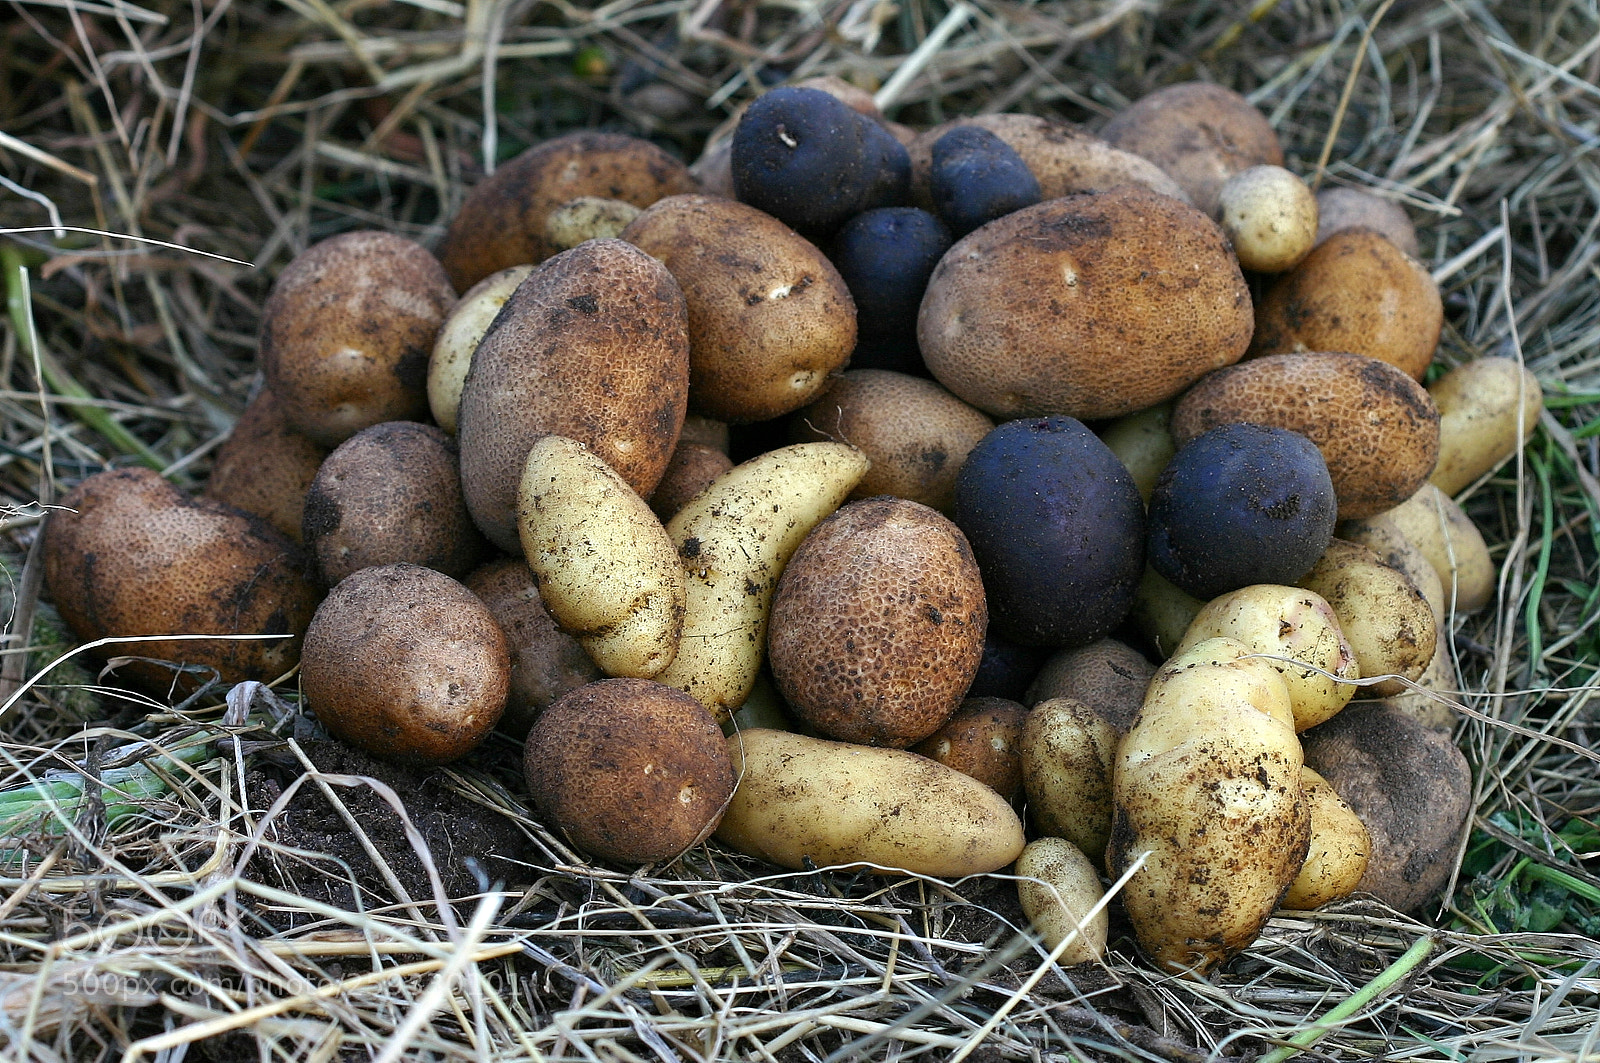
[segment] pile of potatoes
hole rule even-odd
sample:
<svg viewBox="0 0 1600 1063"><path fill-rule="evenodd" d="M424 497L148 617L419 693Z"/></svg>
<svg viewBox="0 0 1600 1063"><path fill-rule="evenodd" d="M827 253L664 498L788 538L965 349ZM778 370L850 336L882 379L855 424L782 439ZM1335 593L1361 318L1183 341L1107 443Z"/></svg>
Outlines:
<svg viewBox="0 0 1600 1063"><path fill-rule="evenodd" d="M351 232L311 246L279 274L261 326L261 383L197 499L134 469L90 476L67 497L45 533L48 590L80 638L223 635L112 646L126 680L157 691L299 673L306 704L333 733L387 758L435 765L466 756L497 727L526 746L527 785L537 812L587 855L630 865L671 859L708 838L789 869L841 865L951 877L1015 868L1022 905L1058 958L1090 961L1106 949L1105 882L1113 880L1144 952L1170 971L1203 973L1248 946L1277 906L1311 908L1360 889L1412 910L1441 887L1468 809L1467 765L1450 741L1451 622L1495 597L1495 569L1481 536L1453 499L1514 453L1539 420L1539 384L1514 361L1485 357L1424 383L1441 332L1442 304L1403 211L1359 189L1311 190L1286 169L1274 131L1242 97L1208 84L1175 85L1135 104L1095 134L1034 115L987 115L918 132L885 120L858 89L824 78L756 98L691 167L629 136L580 132L533 147L472 190L436 254L394 234Z"/></svg>

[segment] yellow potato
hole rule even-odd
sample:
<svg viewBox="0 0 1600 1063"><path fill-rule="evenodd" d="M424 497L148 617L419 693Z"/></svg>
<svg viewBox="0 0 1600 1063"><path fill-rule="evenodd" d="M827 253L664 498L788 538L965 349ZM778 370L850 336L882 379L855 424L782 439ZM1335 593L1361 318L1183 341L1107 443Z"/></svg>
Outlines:
<svg viewBox="0 0 1600 1063"><path fill-rule="evenodd" d="M1373 517L1347 522L1338 529L1339 538L1365 546L1374 551L1383 563L1404 573L1416 586L1430 606L1437 626L1444 630L1449 614L1449 603L1440 576L1420 549L1408 540L1387 514L1380 514Z"/></svg>
<svg viewBox="0 0 1600 1063"><path fill-rule="evenodd" d="M1147 505L1161 473L1177 451L1170 430L1172 403L1168 402L1113 420L1101 433L1101 438L1130 472Z"/></svg>
<svg viewBox="0 0 1600 1063"><path fill-rule="evenodd" d="M1147 566L1136 593L1130 617L1140 631L1162 656L1171 656L1190 625L1205 603L1181 590Z"/></svg>
<svg viewBox="0 0 1600 1063"><path fill-rule="evenodd" d="M519 535L529 565L536 577L541 597L557 622L575 636L597 665L610 676L649 678L661 672L676 655L685 612L685 579L671 539L648 506L618 473L583 444L561 436L544 436L532 446L525 463L517 500Z"/></svg>
<svg viewBox="0 0 1600 1063"><path fill-rule="evenodd" d="M1459 685L1453 663L1450 657L1448 640L1439 638L1434 654L1427 667L1415 682L1416 686L1384 699L1384 704L1435 731L1450 732L1459 718L1452 703L1459 698ZM1441 700L1436 695L1443 695L1447 700Z"/></svg>
<svg viewBox="0 0 1600 1063"><path fill-rule="evenodd" d="M427 393L430 410L437 424L448 433L455 435L462 387L471 364L472 356L479 342L512 293L534 268L531 264L507 267L481 280L458 299L438 329L428 366Z"/></svg>
<svg viewBox="0 0 1600 1063"><path fill-rule="evenodd" d="M1219 220L1244 269L1266 272L1280 272L1291 268L1311 251L1317 234L1318 209L1315 194L1299 177L1279 165L1257 165L1236 173L1224 182L1219 191Z"/></svg>
<svg viewBox="0 0 1600 1063"><path fill-rule="evenodd" d="M1447 494L1456 494L1514 454L1518 446L1532 435L1542 411L1542 394L1538 380L1514 359L1495 357L1468 362L1448 372L1428 389L1440 413L1440 456L1430 481Z"/></svg>
<svg viewBox="0 0 1600 1063"><path fill-rule="evenodd" d="M790 869L844 865L953 878L995 871L1012 863L1024 849L1023 827L1012 807L990 787L947 766L908 751L858 746L774 730L758 729L735 733L726 740L740 782L715 834L720 841L742 852Z"/></svg>
<svg viewBox="0 0 1600 1063"><path fill-rule="evenodd" d="M1034 929L1039 933L1046 948L1052 950L1069 937L1076 938L1060 953L1059 962L1068 965L1099 960L1105 954L1109 919L1104 907L1091 918L1084 918L1105 894L1094 861L1071 842L1055 837L1042 837L1028 844L1016 864L1019 900Z"/></svg>
<svg viewBox="0 0 1600 1063"><path fill-rule="evenodd" d="M1416 584L1404 573L1382 562L1374 550L1336 538L1299 585L1320 594L1333 608L1345 637L1355 651L1361 676L1369 678L1394 674L1415 681L1423 672L1434 654L1439 630L1432 608ZM1403 692L1404 683L1391 679L1368 686L1371 697L1384 698Z"/></svg>
<svg viewBox="0 0 1600 1063"><path fill-rule="evenodd" d="M1447 600L1453 599L1455 611L1470 613L1483 608L1494 596L1497 573L1482 534L1472 520L1452 498L1430 482L1404 503L1384 514L1406 538L1419 549L1438 574Z"/></svg>
<svg viewBox="0 0 1600 1063"><path fill-rule="evenodd" d="M1308 767L1302 767L1302 781L1310 808L1311 836L1309 851L1302 869L1281 901L1281 907L1296 910L1311 910L1348 895L1354 891L1366 870L1371 849L1371 839L1366 828L1351 808L1322 776Z"/></svg>
<svg viewBox="0 0 1600 1063"><path fill-rule="evenodd" d="M1056 698L1037 704L1024 723L1021 745L1022 774L1032 820L1040 833L1065 839L1100 861L1110 837L1112 814L1112 767L1120 735L1109 721L1081 702L1070 698Z"/></svg>
<svg viewBox="0 0 1600 1063"><path fill-rule="evenodd" d="M1201 975L1250 945L1303 865L1310 838L1310 817L1300 773L1304 758L1294 730L1288 690L1280 674L1266 661L1247 658L1251 650L1233 639L1217 638L1200 643L1158 671L1138 721L1119 747L1115 766L1113 835L1107 854L1110 874L1120 876L1147 854L1143 867L1129 881L1122 898L1142 948L1165 970Z"/></svg>
<svg viewBox="0 0 1600 1063"><path fill-rule="evenodd" d="M1330 605L1318 595L1302 588L1263 584L1244 587L1207 603L1191 624L1174 654L1180 655L1206 639L1221 636L1237 639L1256 653L1277 655L1313 666L1304 669L1279 661L1268 661L1282 676L1288 686L1297 733L1332 717L1351 699L1357 687L1346 681L1360 678L1355 653L1341 632L1338 619Z"/></svg>

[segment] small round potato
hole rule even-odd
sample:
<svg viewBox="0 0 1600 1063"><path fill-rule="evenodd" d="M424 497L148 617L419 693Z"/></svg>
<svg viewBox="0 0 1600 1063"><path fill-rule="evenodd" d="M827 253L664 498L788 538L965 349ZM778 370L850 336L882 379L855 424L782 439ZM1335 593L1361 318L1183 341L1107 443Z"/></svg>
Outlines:
<svg viewBox="0 0 1600 1063"><path fill-rule="evenodd" d="M1367 868L1372 847L1369 832L1354 811L1322 776L1307 766L1302 766L1302 779L1311 814L1311 842L1304 866L1279 904L1284 908L1294 910L1311 910L1354 893Z"/></svg>
<svg viewBox="0 0 1600 1063"><path fill-rule="evenodd" d="M966 699L953 716L936 732L913 747L913 751L951 767L983 782L1008 800L1015 796L1022 784L1020 745L1023 728L1029 713L1024 706L1004 698L982 697Z"/></svg>
<svg viewBox="0 0 1600 1063"><path fill-rule="evenodd" d="M1481 358L1454 368L1429 387L1429 393L1440 412L1440 456L1430 481L1447 495L1455 495L1511 457L1530 438L1538 425L1543 407L1541 387L1536 377L1513 358Z"/></svg>
<svg viewBox="0 0 1600 1063"><path fill-rule="evenodd" d="M1428 666L1415 682L1416 686L1382 700L1384 704L1415 720L1430 729L1447 733L1452 732L1458 720L1455 704L1460 695L1461 688L1449 650L1449 639L1441 638L1437 641L1434 654Z"/></svg>
<svg viewBox="0 0 1600 1063"><path fill-rule="evenodd" d="M1111 835L1113 800L1113 769L1120 733L1109 721L1084 703L1070 698L1055 698L1036 705L1024 725L1020 746L1023 782L1028 798L1028 811L1039 833L1066 839L1101 860Z"/></svg>
<svg viewBox="0 0 1600 1063"><path fill-rule="evenodd" d="M427 389L430 410L439 427L452 435L456 433L461 390L478 344L515 289L533 270L534 266L525 264L506 268L483 279L461 296L440 326L429 362Z"/></svg>
<svg viewBox="0 0 1600 1063"><path fill-rule="evenodd" d="M1074 844L1061 838L1042 837L1027 845L1017 862L1019 902L1046 949L1053 951L1069 938L1076 938L1063 949L1058 962L1068 965L1098 961L1105 954L1110 919L1104 907L1086 921L1087 915L1105 894L1094 862Z"/></svg>
<svg viewBox="0 0 1600 1063"><path fill-rule="evenodd" d="M306 492L329 451L292 427L283 416L281 407L270 391L262 387L244 409L227 440L217 449L205 496L261 517L296 543L303 541L301 528Z"/></svg>
<svg viewBox="0 0 1600 1063"><path fill-rule="evenodd" d="M1437 572L1422 551L1404 536L1397 525L1385 514L1350 522L1340 525L1339 538L1372 549L1383 563L1404 573L1420 591L1432 610L1439 631L1447 630L1450 603Z"/></svg>
<svg viewBox="0 0 1600 1063"><path fill-rule="evenodd" d="M1336 538L1300 585L1323 596L1338 618L1340 629L1354 650L1360 674L1365 678L1393 675L1414 681L1422 674L1435 652L1438 630L1431 605L1407 575L1383 563L1374 550ZM1382 698L1403 692L1407 687L1396 678L1369 685L1372 696Z"/></svg>
<svg viewBox="0 0 1600 1063"><path fill-rule="evenodd" d="M547 216L545 224L545 238L556 252L567 250L589 239L616 238L641 213L641 208L623 200L594 196L581 196L558 206Z"/></svg>
<svg viewBox="0 0 1600 1063"><path fill-rule="evenodd" d="M1275 273L1290 269L1312 250L1317 230L1317 201L1310 189L1299 177L1280 166L1263 165L1248 168L1228 178L1219 190L1220 224L1233 245L1242 266L1248 270Z"/></svg>
<svg viewBox="0 0 1600 1063"><path fill-rule="evenodd" d="M1141 707L1149 684L1157 669L1142 654L1121 642L1107 638L1077 649L1063 651L1051 657L1039 671L1026 695L1026 703L1033 706L1054 698L1070 698L1081 702L1110 723L1121 735L1130 728Z"/></svg>
<svg viewBox="0 0 1600 1063"><path fill-rule="evenodd" d="M1400 204L1367 191L1354 188L1334 187L1323 189L1317 193L1318 225L1316 240L1318 244L1336 232L1354 228L1372 229L1388 239L1411 258L1420 258L1420 249L1414 225Z"/></svg>

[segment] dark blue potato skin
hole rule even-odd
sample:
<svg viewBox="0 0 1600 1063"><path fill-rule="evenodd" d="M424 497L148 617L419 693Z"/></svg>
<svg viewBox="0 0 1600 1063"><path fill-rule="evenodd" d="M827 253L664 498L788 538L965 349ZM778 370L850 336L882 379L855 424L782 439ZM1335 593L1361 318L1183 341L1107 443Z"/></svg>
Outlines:
<svg viewBox="0 0 1600 1063"><path fill-rule="evenodd" d="M974 549L988 596L992 630L1022 645L1067 648L1089 643L1111 631L1129 612L1144 565L1145 520L1142 500L1132 478L1110 449L1077 419L1063 416L1008 421L994 429L970 452L957 481L954 518Z"/></svg>
<svg viewBox="0 0 1600 1063"><path fill-rule="evenodd" d="M917 316L929 276L953 240L948 227L932 213L913 207L889 207L870 210L851 218L835 236L831 259L848 286L857 307L858 341L850 362L851 369L872 368L929 376L916 341Z"/></svg>
<svg viewBox="0 0 1600 1063"><path fill-rule="evenodd" d="M1023 703L1028 689L1051 652L1047 649L1021 645L1006 638L991 628L987 633L978 671L967 693L968 698L995 697Z"/></svg>
<svg viewBox="0 0 1600 1063"><path fill-rule="evenodd" d="M1285 429L1243 423L1217 426L1185 444L1164 470L1151 496L1148 523L1148 551L1151 567L1182 590L1204 601L1251 584L1295 585L1325 552L1333 534L1337 505L1329 473L1320 451L1306 436Z"/></svg>
<svg viewBox="0 0 1600 1063"><path fill-rule="evenodd" d="M829 235L854 215L870 209L904 204L909 192L910 160L905 148L882 125L858 113L828 93L816 89L787 87L768 92L750 104L734 133L730 159L736 198L774 216L812 240Z"/></svg>
<svg viewBox="0 0 1600 1063"><path fill-rule="evenodd" d="M931 148L930 190L937 213L950 227L957 239L990 221L1041 201L1041 186L1017 152L995 134L977 126L958 126L939 138Z"/></svg>

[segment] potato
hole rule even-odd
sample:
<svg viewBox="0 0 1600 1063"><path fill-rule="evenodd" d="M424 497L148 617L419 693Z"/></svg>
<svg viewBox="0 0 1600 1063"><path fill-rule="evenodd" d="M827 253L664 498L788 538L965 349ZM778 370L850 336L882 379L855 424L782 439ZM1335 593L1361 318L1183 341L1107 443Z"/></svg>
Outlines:
<svg viewBox="0 0 1600 1063"><path fill-rule="evenodd" d="M1341 714L1303 736L1306 763L1323 776L1360 819L1372 838L1369 862L1357 888L1404 912L1415 911L1442 889L1455 866L1462 831L1467 829L1473 804L1471 773L1466 760L1447 734L1431 730L1381 702L1354 703Z"/></svg>
<svg viewBox="0 0 1600 1063"><path fill-rule="evenodd" d="M929 277L954 240L948 226L932 213L915 207L885 207L862 213L849 220L829 242L828 255L850 290L856 308L857 342L849 363L853 370L888 370L925 378L927 372L916 342L916 322Z"/></svg>
<svg viewBox="0 0 1600 1063"><path fill-rule="evenodd" d="M687 301L690 345L690 403L697 413L730 422L763 421L786 414L808 403L827 385L829 374L844 367L856 342L855 308L846 283L819 249L776 219L742 203L709 195L670 196L649 208L624 230L621 237L661 262L681 286Z"/></svg>
<svg viewBox="0 0 1600 1063"><path fill-rule="evenodd" d="M670 520L687 502L732 468L732 462L724 452L697 443L687 442L680 438L661 480L649 500L652 509L663 522Z"/></svg>
<svg viewBox="0 0 1600 1063"><path fill-rule="evenodd" d="M1334 484L1341 520L1370 516L1400 504L1428 480L1439 454L1439 413L1427 391L1397 368L1366 356L1336 352L1305 352L1264 357L1214 372L1201 380L1180 399L1173 413L1172 432L1179 446L1209 429L1230 422L1248 422L1296 430L1318 444Z"/></svg>
<svg viewBox="0 0 1600 1063"><path fill-rule="evenodd" d="M248 680L270 681L288 673L299 659L301 638L316 606L318 591L304 552L260 518L207 498L192 499L148 468L129 468L93 474L61 497L48 518L41 547L45 588L64 621L79 639L180 634L270 635L265 639L144 641L107 646L94 652L97 660L123 654L179 662L196 667L202 682L213 668L226 685ZM173 670L136 660L120 668L133 682L161 694L173 689ZM177 685L186 692L199 685L194 676L184 676Z"/></svg>
<svg viewBox="0 0 1600 1063"><path fill-rule="evenodd" d="M456 433L461 390L479 342L513 292L534 268L530 263L506 268L482 279L458 299L439 328L429 361L427 387L429 408L438 426L451 435Z"/></svg>
<svg viewBox="0 0 1600 1063"><path fill-rule="evenodd" d="M1265 661L1247 658L1248 648L1232 639L1209 639L1170 661L1156 675L1138 721L1118 747L1114 775L1115 812L1108 854L1109 874L1118 878L1145 852L1149 858L1128 883L1122 898L1140 944L1162 969L1201 976L1250 945L1303 865L1310 841L1310 816L1300 772L1303 762L1286 686L1280 674Z"/></svg>
<svg viewBox="0 0 1600 1063"><path fill-rule="evenodd" d="M1063 949L1058 961L1068 965L1099 961L1105 954L1109 923L1108 914L1103 906L1092 918L1085 919L1104 894L1094 862L1068 840L1046 836L1030 843L1019 857L1016 868L1020 904L1046 949L1053 951L1071 936L1076 938Z"/></svg>
<svg viewBox="0 0 1600 1063"><path fill-rule="evenodd" d="M958 526L928 507L902 499L880 497L849 503L815 526L786 564L772 600L767 640L771 671L780 692L799 717L827 737L869 745L907 748L937 731L959 707L979 667L988 617L983 583L970 546Z"/></svg>
<svg viewBox="0 0 1600 1063"><path fill-rule="evenodd" d="M717 839L741 852L793 870L842 865L883 872L900 871L950 879L996 871L1012 863L1024 849L1023 827L1012 807L990 787L947 766L908 751L857 746L773 730L752 729L727 738L739 784L716 833Z"/></svg>
<svg viewBox="0 0 1600 1063"><path fill-rule="evenodd" d="M1299 585L1324 597L1339 619L1339 626L1355 653L1362 678L1396 675L1412 680L1420 676L1434 654L1439 630L1431 607L1417 586L1404 573L1383 563L1375 552L1366 547L1336 539ZM1398 680L1390 679L1367 686L1375 697L1385 697L1402 692L1406 687Z"/></svg>
<svg viewBox="0 0 1600 1063"><path fill-rule="evenodd" d="M996 697L967 698L940 729L913 747L913 751L951 767L984 783L1008 800L1014 798L1022 784L1020 744L1024 724L1030 713L1025 707L1013 701Z"/></svg>
<svg viewBox="0 0 1600 1063"><path fill-rule="evenodd" d="M544 235L550 246L557 252L569 249L590 239L615 238L641 213L641 208L623 200L594 196L581 196L555 207L546 218Z"/></svg>
<svg viewBox="0 0 1600 1063"><path fill-rule="evenodd" d="M1170 430L1172 403L1165 402L1117 419L1100 429L1100 437L1128 469L1147 504L1161 474L1177 451Z"/></svg>
<svg viewBox="0 0 1600 1063"><path fill-rule="evenodd" d="M1030 816L1038 833L1066 839L1086 853L1094 853L1097 862L1103 858L1111 833L1113 800L1112 779L1117 747L1122 735L1107 719L1082 702L1069 698L1055 698L1036 705L1025 722L1020 745L1022 775Z"/></svg>
<svg viewBox="0 0 1600 1063"><path fill-rule="evenodd" d="M301 685L309 706L332 733L379 757L417 764L442 764L462 757L486 737L501 717L508 691L510 662L505 638L489 610L457 581L433 570L404 562L361 569L340 583L318 609L308 629L302 658Z"/></svg>
<svg viewBox="0 0 1600 1063"><path fill-rule="evenodd" d="M1456 502L1432 483L1427 483L1407 501L1383 514L1407 540L1419 549L1436 571L1447 599L1456 611L1463 613L1477 612L1491 601L1495 592L1497 572L1481 532Z"/></svg>
<svg viewBox="0 0 1600 1063"><path fill-rule="evenodd" d="M1210 601L1194 619L1174 653L1178 657L1202 641L1222 635L1244 643L1252 652L1283 657L1312 667L1304 668L1280 661L1267 662L1286 680L1297 732L1329 719L1349 702L1356 689L1351 681L1361 678L1355 652L1343 634L1333 608L1320 595L1302 588L1264 584L1248 586Z"/></svg>
<svg viewBox="0 0 1600 1063"><path fill-rule="evenodd" d="M1156 669L1141 653L1109 637L1077 649L1062 651L1051 657L1039 671L1026 695L1026 703L1034 706L1053 698L1071 698L1080 701L1110 723L1121 734L1126 732L1136 718Z"/></svg>
<svg viewBox="0 0 1600 1063"><path fill-rule="evenodd" d="M1305 863L1281 903L1282 907L1293 910L1311 910L1349 895L1356 889L1367 868L1371 849L1371 837L1357 815L1324 778L1309 767L1302 766L1302 779L1311 814L1311 842Z"/></svg>
<svg viewBox="0 0 1600 1063"><path fill-rule="evenodd" d="M1383 563L1405 574L1423 595L1433 614L1436 626L1441 631L1446 630L1449 617L1449 604L1440 577L1425 555L1403 535L1396 524L1384 513L1373 517L1347 522L1340 526L1339 537L1345 541L1357 543L1374 551Z"/></svg>
<svg viewBox="0 0 1600 1063"><path fill-rule="evenodd" d="M287 423L280 405L270 391L262 387L248 404L224 442L217 448L205 496L261 517L296 544L302 541L301 525L306 493L329 449L314 442Z"/></svg>
<svg viewBox="0 0 1600 1063"><path fill-rule="evenodd" d="M1317 201L1309 187L1297 176L1278 165L1252 166L1229 177L1218 191L1219 222L1246 270L1276 273L1292 268L1311 251L1317 234Z"/></svg>
<svg viewBox="0 0 1600 1063"><path fill-rule="evenodd" d="M668 861L707 838L716 826L732 794L736 776L719 728L704 707L686 694L647 680L621 678L590 684L565 694L543 713L530 731L525 752L525 774L534 805L552 826L564 832L578 848L595 857L629 865Z"/></svg>
<svg viewBox="0 0 1600 1063"><path fill-rule="evenodd" d="M1448 638L1438 638L1433 656L1427 667L1415 682L1416 686L1382 699L1382 703L1431 729L1448 733L1453 730L1458 718L1454 702L1459 696L1460 687L1453 661L1450 656Z"/></svg>
<svg viewBox="0 0 1600 1063"><path fill-rule="evenodd" d="M1371 229L1388 239L1412 259L1421 257L1415 227L1400 204L1367 191L1354 188L1332 187L1317 192L1318 222L1316 240L1319 244L1334 233L1353 228Z"/></svg>
<svg viewBox="0 0 1600 1063"><path fill-rule="evenodd" d="M624 241L597 239L545 261L518 286L478 346L461 395L458 433L463 491L474 520L494 544L510 554L519 552L516 515L517 492L528 450L541 435L562 435L587 444L641 496L652 494L667 466L685 415L689 379L687 312L679 286L661 265Z"/></svg>
<svg viewBox="0 0 1600 1063"><path fill-rule="evenodd" d="M595 195L622 200L642 208L662 197L696 191L696 183L682 163L648 141L618 134L583 131L560 136L537 145L497 167L493 175L472 188L452 221L441 246L440 257L458 291L465 291L486 276L508 267L544 261L559 251L549 241L546 228L549 213L581 196Z"/></svg>
<svg viewBox="0 0 1600 1063"><path fill-rule="evenodd" d="M1442 297L1427 268L1373 231L1354 229L1333 234L1288 272L1274 281L1256 307L1256 329L1248 357L1299 351L1344 351L1369 356L1396 366L1415 380L1420 380L1434 357L1443 323Z"/></svg>
<svg viewBox="0 0 1600 1063"><path fill-rule="evenodd" d="M1513 358L1481 358L1454 368L1430 386L1429 393L1440 412L1440 456L1430 481L1448 495L1456 494L1507 460L1533 435L1543 409L1539 381Z"/></svg>
<svg viewBox="0 0 1600 1063"><path fill-rule="evenodd" d="M852 494L856 499L889 494L934 508L948 516L953 510L956 478L968 453L995 427L986 415L961 401L933 381L884 370L859 369L837 376L816 400L792 416L790 437L798 442L827 439L859 447L873 464Z"/></svg>
<svg viewBox="0 0 1600 1063"><path fill-rule="evenodd" d="M1146 566L1136 592L1130 618L1158 656L1162 658L1170 657L1195 617L1206 604L1174 586L1152 568Z"/></svg>
<svg viewBox="0 0 1600 1063"><path fill-rule="evenodd" d="M518 496L519 530L525 555L549 612L564 629L574 634L597 665L610 676L649 678L663 671L673 661L685 618L686 583L671 539L648 506L611 467L585 445L558 435L537 439L528 452Z"/></svg>
<svg viewBox="0 0 1600 1063"><path fill-rule="evenodd" d="M918 339L927 367L942 384L965 401L1000 419L1060 413L1086 420L1117 417L1169 399L1206 372L1236 362L1248 346L1252 325L1250 301L1238 264L1217 226L1193 207L1142 188L1125 186L1101 193L1050 200L999 219L955 243L931 276L918 318Z"/></svg>
<svg viewBox="0 0 1600 1063"><path fill-rule="evenodd" d="M994 133L972 125L957 125L936 140L932 146L929 185L935 211L957 240L992 220L1041 201L1040 185L1018 153Z"/></svg>
<svg viewBox="0 0 1600 1063"><path fill-rule="evenodd" d="M279 400L286 420L312 440L330 448L371 424L397 420L419 420L427 414L426 375L437 331L457 298L439 262L425 249L411 240L384 232L360 231L341 234L312 246L282 269L264 306L258 357L267 386Z"/></svg>

